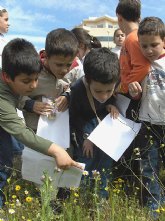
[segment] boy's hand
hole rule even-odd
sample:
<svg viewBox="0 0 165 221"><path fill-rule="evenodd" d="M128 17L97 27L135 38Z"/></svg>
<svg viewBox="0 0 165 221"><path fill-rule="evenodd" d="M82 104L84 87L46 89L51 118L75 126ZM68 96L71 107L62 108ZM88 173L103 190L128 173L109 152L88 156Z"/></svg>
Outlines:
<svg viewBox="0 0 165 221"><path fill-rule="evenodd" d="M119 112L117 108L113 105L107 105L106 107L107 111L111 114L110 115L113 119L117 119L119 115Z"/></svg>
<svg viewBox="0 0 165 221"><path fill-rule="evenodd" d="M63 170L68 169L72 166L76 167L80 169L83 169L81 165L77 162L71 159L71 158L67 152L61 147L53 143L49 148L48 150L48 154L55 158L57 164L57 168L63 169L65 169Z"/></svg>
<svg viewBox="0 0 165 221"><path fill-rule="evenodd" d="M129 83L128 89L129 87L129 93L133 98L137 97L142 93L142 89L140 84L138 83L140 82L134 81L136 82Z"/></svg>
<svg viewBox="0 0 165 221"><path fill-rule="evenodd" d="M47 115L47 113L51 112L52 109L53 111L53 107L49 104L44 102L36 101L35 102L33 108L33 112L34 112L40 115Z"/></svg>
<svg viewBox="0 0 165 221"><path fill-rule="evenodd" d="M85 155L85 156L93 158L93 149L94 145L90 140L86 139L85 138L83 145L83 155Z"/></svg>
<svg viewBox="0 0 165 221"><path fill-rule="evenodd" d="M59 112L64 112L68 107L68 101L66 97L64 96L60 96L54 101L56 101L56 105Z"/></svg>

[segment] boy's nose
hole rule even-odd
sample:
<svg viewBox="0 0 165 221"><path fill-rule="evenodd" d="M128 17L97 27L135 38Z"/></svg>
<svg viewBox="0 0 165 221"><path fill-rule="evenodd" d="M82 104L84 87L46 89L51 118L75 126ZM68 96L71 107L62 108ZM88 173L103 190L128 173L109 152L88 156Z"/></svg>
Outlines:
<svg viewBox="0 0 165 221"><path fill-rule="evenodd" d="M33 81L30 86L31 89L35 89L37 86L38 82L37 81Z"/></svg>

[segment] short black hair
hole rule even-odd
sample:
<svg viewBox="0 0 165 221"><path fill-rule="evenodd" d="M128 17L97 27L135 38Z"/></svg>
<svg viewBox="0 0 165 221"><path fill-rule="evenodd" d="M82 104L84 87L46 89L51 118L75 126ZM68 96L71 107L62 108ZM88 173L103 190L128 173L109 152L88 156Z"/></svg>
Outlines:
<svg viewBox="0 0 165 221"><path fill-rule="evenodd" d="M0 9L0 16L2 17L4 13L8 12L7 11L6 9L2 9L1 11Z"/></svg>
<svg viewBox="0 0 165 221"><path fill-rule="evenodd" d="M4 48L2 54L2 71L6 73L12 80L14 80L16 76L22 73L29 75L36 73L38 73L41 71L42 65L38 54L35 48L32 43L24 39L20 38L16 38L8 42Z"/></svg>
<svg viewBox="0 0 165 221"><path fill-rule="evenodd" d="M139 0L120 0L116 8L116 14L121 15L125 20L134 22L138 22L140 18L141 14L141 1Z"/></svg>
<svg viewBox="0 0 165 221"><path fill-rule="evenodd" d="M152 16L153 17L146 17L140 22L138 30L138 36L145 35L149 35L160 36L160 37L163 41L165 37L165 27L164 23L160 18Z"/></svg>
<svg viewBox="0 0 165 221"><path fill-rule="evenodd" d="M76 55L78 51L78 43L77 39L74 34L70 31L64 28L61 28L53 30L47 34L45 45L45 50L48 57L55 55L61 55L65 57L68 56L76 56Z"/></svg>
<svg viewBox="0 0 165 221"><path fill-rule="evenodd" d="M85 76L86 79L89 84L91 80L93 80L104 84L111 83L115 83L119 81L119 76L120 72L119 61L117 56L115 53L111 52L111 50L105 47L103 47L101 48L92 49L85 57L83 65Z"/></svg>

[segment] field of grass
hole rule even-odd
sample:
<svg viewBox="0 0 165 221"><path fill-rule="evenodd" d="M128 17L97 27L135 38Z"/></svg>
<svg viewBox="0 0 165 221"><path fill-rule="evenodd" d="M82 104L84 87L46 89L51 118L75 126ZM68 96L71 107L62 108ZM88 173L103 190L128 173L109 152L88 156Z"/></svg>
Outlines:
<svg viewBox="0 0 165 221"><path fill-rule="evenodd" d="M152 220L149 211L145 208L140 207L138 200L139 191L140 191L139 187L134 187L129 195L125 193L125 182L120 177L107 185L106 189L109 193L109 200L101 199L98 195L98 185L100 180L99 175L94 177L95 184L93 189L88 188L88 185L82 186L76 189L70 189L69 197L62 201L56 198L56 193L51 185L51 178L45 173L42 179L44 184L38 189L33 183L23 180L18 172L13 171L11 178L8 179L8 184L4 191L6 198L5 206L0 211L0 221L49 221L53 220L66 221L148 221ZM165 210L162 208L156 212L160 215L159 220L161 221L165 221Z"/></svg>

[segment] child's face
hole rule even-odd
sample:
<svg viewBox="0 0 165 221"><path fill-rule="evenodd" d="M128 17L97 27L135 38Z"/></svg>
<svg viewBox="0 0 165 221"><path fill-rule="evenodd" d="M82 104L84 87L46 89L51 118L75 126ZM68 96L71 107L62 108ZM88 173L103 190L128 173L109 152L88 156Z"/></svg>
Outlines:
<svg viewBox="0 0 165 221"><path fill-rule="evenodd" d="M0 33L7 33L9 28L8 13L7 12L3 12L2 15L1 17L0 15Z"/></svg>
<svg viewBox="0 0 165 221"><path fill-rule="evenodd" d="M161 36L147 35L141 35L137 38L139 38L139 42L141 49L142 52L145 57L151 62L152 62L158 59L161 54L165 53L164 46L165 48L165 37L163 41L160 37Z"/></svg>
<svg viewBox="0 0 165 221"><path fill-rule="evenodd" d="M7 75L5 73L4 79L5 81L16 95L27 96L25 95L30 95L33 90L37 87L38 83L38 74L36 73L29 75L22 73L21 74L16 76L14 80L14 81Z"/></svg>
<svg viewBox="0 0 165 221"><path fill-rule="evenodd" d="M67 56L57 55L53 55L48 58L49 57L46 57L45 64L45 65L52 73L53 74L59 79L63 79L65 75L69 72L71 64L72 64L74 57L75 56Z"/></svg>
<svg viewBox="0 0 165 221"><path fill-rule="evenodd" d="M97 101L101 103L105 103L112 95L114 91L115 85L115 83L111 83L105 84L92 80L91 81L89 87L92 95Z"/></svg>
<svg viewBox="0 0 165 221"><path fill-rule="evenodd" d="M122 46L123 43L125 39L125 35L121 30L117 30L119 31L116 31L114 38L114 43L118 46Z"/></svg>

